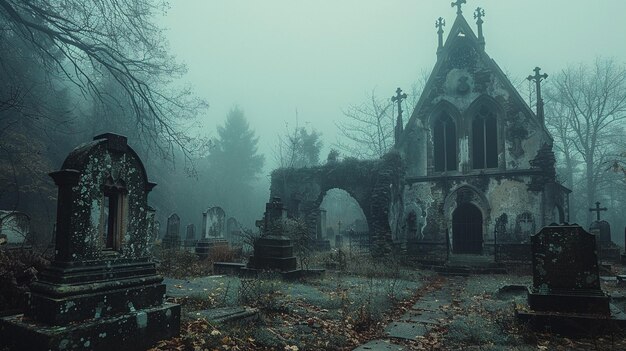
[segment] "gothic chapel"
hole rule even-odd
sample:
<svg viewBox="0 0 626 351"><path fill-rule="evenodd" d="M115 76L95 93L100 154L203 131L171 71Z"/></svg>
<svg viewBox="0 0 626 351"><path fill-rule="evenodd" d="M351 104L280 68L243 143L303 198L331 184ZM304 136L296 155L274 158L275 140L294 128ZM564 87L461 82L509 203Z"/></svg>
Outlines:
<svg viewBox="0 0 626 351"><path fill-rule="evenodd" d="M474 33L461 12L461 4L466 1L457 1L457 15L444 44L443 29L445 23L441 17L437 20L438 36L437 61L417 104L396 145L406 165L405 185L402 198L403 216L396 232L408 242L420 242L445 243L451 254L492 254L494 242L524 242L545 224L568 222L568 189L556 182L551 136L545 127L539 83L548 76L539 74L539 68L528 79L536 82L538 87L538 113L532 111L496 63L485 51L485 41L482 31L484 11L478 7L474 13L478 36Z"/></svg>
<svg viewBox="0 0 626 351"><path fill-rule="evenodd" d="M299 169L277 169L272 172L270 198L279 197L286 206L289 217L304 219L317 241L327 239L320 227L321 204L327 191L336 187L347 191L363 210L369 230L372 255L387 255L395 249L406 250L408 255L447 257L454 255L475 255L490 256L505 243L512 247L524 243L544 225L568 222L568 196L571 191L556 182L555 159L552 149L553 140L544 123L540 84L547 76L538 67L528 79L537 85L537 113L531 110L499 67L486 53L482 28L484 11L478 7L474 14L478 28L476 35L462 14L461 6L466 0L458 0L452 5L457 7L457 15L445 41L442 34L445 23L441 17L436 23L438 38L437 61L418 102L406 124L402 122L401 103L406 96L399 90L392 100L400 106L395 131L396 142L393 150L379 160L359 160L347 158L343 162L331 161L324 165Z"/></svg>

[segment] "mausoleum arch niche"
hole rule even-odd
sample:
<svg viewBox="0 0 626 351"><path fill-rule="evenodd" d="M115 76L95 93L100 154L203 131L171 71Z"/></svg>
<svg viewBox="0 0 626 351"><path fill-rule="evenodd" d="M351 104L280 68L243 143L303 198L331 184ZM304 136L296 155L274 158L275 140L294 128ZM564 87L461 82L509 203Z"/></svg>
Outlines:
<svg viewBox="0 0 626 351"><path fill-rule="evenodd" d="M469 143L471 155L470 162L473 169L491 169L498 168L500 164L505 164L499 162L499 155L503 155L504 146L503 143L501 122L504 111L498 102L490 96L484 95L480 95L470 106L465 113L465 118L467 130L470 131Z"/></svg>
<svg viewBox="0 0 626 351"><path fill-rule="evenodd" d="M430 115L429 120L429 125L431 133L430 155L433 155L429 159L429 168L437 172L457 171L458 167L458 139L459 133L460 115L457 108L447 101L441 101L435 106Z"/></svg>
<svg viewBox="0 0 626 351"><path fill-rule="evenodd" d="M108 250L117 251L121 250L122 244L126 231L128 212L128 207L127 188L125 183L122 179L114 180L110 175L103 185L102 194L103 192L103 202L101 207L100 220L100 233L104 243L103 247L106 252Z"/></svg>

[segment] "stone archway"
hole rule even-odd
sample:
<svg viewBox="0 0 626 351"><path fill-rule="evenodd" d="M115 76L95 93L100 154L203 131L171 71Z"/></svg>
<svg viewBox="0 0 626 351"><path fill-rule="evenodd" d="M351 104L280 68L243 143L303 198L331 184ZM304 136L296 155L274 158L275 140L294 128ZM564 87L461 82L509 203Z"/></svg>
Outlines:
<svg viewBox="0 0 626 351"><path fill-rule="evenodd" d="M400 201L401 180L403 176L402 162L398 153L391 153L379 160L365 160L347 159L341 162L330 162L321 166L296 169L279 169L272 172L270 197L280 197L285 205L289 217L304 219L311 232L315 234L320 213L319 208L325 194L331 189L336 188L344 190L354 198L361 208L366 219L372 244L371 253L375 256L383 256L391 252L392 242L392 230L390 224L390 219L396 220L394 216L401 216L393 211L393 204Z"/></svg>
<svg viewBox="0 0 626 351"><path fill-rule="evenodd" d="M444 201L444 215L448 237L450 243L451 253L482 254L482 247L487 235L486 227L490 220L491 210L489 203L485 195L474 186L467 184L462 184L456 188L448 195ZM457 251L455 240L461 240L461 252ZM474 244L469 244L470 240ZM480 249L477 247L480 243ZM480 238L476 237L480 234ZM455 220L455 213L457 217Z"/></svg>

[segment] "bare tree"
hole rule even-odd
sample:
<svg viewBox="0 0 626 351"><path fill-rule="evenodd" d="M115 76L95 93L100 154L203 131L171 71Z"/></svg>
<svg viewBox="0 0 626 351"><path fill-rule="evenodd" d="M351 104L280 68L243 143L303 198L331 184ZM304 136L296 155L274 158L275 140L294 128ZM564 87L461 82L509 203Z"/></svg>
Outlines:
<svg viewBox="0 0 626 351"><path fill-rule="evenodd" d="M336 146L346 153L354 156L358 158L376 158L381 157L390 150L394 143L394 134L395 118L392 112L393 104L389 98L380 98L376 96L375 88L373 89L367 102L357 105L353 105L349 107L343 112L348 121L335 122L341 135L349 141L345 142L338 142Z"/></svg>
<svg viewBox="0 0 626 351"><path fill-rule="evenodd" d="M614 147L616 140L622 138L623 130L620 125L626 118L626 67L610 59L597 59L594 64L590 66L582 64L576 67L566 68L551 80L553 90L549 101L556 106L556 110L564 113L564 120L558 129L569 129L564 132L569 143L561 146L572 150L580 156L583 161L586 203L590 207L595 202L602 179L606 172L606 162L617 152ZM587 222L591 222L591 213L587 211Z"/></svg>
<svg viewBox="0 0 626 351"><path fill-rule="evenodd" d="M189 89L175 90L170 88L172 80L185 72L185 66L176 63L168 52L162 30L155 24L154 17L166 9L166 2L159 0L99 0L89 1L71 0L65 1L43 0L0 0L0 24L4 30L19 38L30 46L51 74L59 73L66 80L74 84L83 94L101 102L106 94L98 82L101 77L111 77L127 99L127 105L134 113L135 123L141 131L145 140L152 141L160 140L166 143L153 143L155 150L170 156L175 146L187 151L186 136L178 130L178 119L186 117L193 117L206 103L193 97ZM11 103L11 99L2 103Z"/></svg>
<svg viewBox="0 0 626 351"><path fill-rule="evenodd" d="M366 101L357 105L351 105L342 112L347 119L335 123L343 140L337 142L336 147L348 155L359 158L380 158L393 147L396 116L395 104L391 102L392 91L388 96L382 98L377 96L376 89L372 90ZM428 72L422 71L418 80L406 91L407 97L403 102L404 117L402 121L406 124L418 101L428 78Z"/></svg>

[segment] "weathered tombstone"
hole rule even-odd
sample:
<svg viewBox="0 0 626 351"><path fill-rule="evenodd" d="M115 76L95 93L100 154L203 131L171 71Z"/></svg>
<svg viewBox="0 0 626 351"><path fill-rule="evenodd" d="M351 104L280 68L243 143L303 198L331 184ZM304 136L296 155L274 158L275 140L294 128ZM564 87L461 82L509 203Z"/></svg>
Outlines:
<svg viewBox="0 0 626 351"><path fill-rule="evenodd" d="M576 225L546 226L538 233L531 237L533 276L533 286L529 288L528 301L532 311L568 312L609 315L609 305L609 298L600 288L598 260L596 252L596 240L595 236L586 232L582 227Z"/></svg>
<svg viewBox="0 0 626 351"><path fill-rule="evenodd" d="M220 207L212 207L203 213L203 238L224 238L225 214L224 210Z"/></svg>
<svg viewBox="0 0 626 351"><path fill-rule="evenodd" d="M17 244L24 244L29 239L30 231L30 217L23 212L15 211L8 211L0 210L0 238L4 239L8 245Z"/></svg>
<svg viewBox="0 0 626 351"><path fill-rule="evenodd" d="M271 202L267 203L263 221L261 237L256 240L254 244L254 252L248 263L248 268L258 270L277 270L283 272L295 271L297 267L297 260L293 253L293 245L291 241L288 237L283 236L281 222L286 216L286 210L283 206L282 202L279 197L274 197Z"/></svg>
<svg viewBox="0 0 626 351"><path fill-rule="evenodd" d="M610 224L605 220L601 220L599 221L595 221L590 225L589 232L592 234L596 235L597 241L598 244L611 243L611 231Z"/></svg>
<svg viewBox="0 0 626 351"><path fill-rule="evenodd" d="M230 217L226 223L226 227L227 237L230 243L234 245L242 245L242 229L239 223L234 217Z"/></svg>
<svg viewBox="0 0 626 351"><path fill-rule="evenodd" d="M609 223L605 220L601 220L599 221L595 221L590 225L589 232L596 236L598 255L599 259L604 260L612 261L616 261L616 262L620 260L620 250L619 246L612 242L611 232L611 228Z"/></svg>
<svg viewBox="0 0 626 351"><path fill-rule="evenodd" d="M316 236L309 241L313 249L319 251L329 251L331 247L329 238L327 236L327 231L326 233L327 225L327 211L322 208L318 208L316 215Z"/></svg>
<svg viewBox="0 0 626 351"><path fill-rule="evenodd" d="M228 242L224 237L225 211L220 207L212 207L203 212L202 229L202 238L197 242L195 250L196 253L200 259L205 259L210 256L211 251L218 250L222 248L228 248Z"/></svg>
<svg viewBox="0 0 626 351"><path fill-rule="evenodd" d="M180 305L164 303L165 288L152 260L147 211L147 196L155 184L148 181L144 166L138 156L128 145L125 137L113 134L103 134L73 150L64 162L61 170L50 174L58 187L57 228L54 259L49 267L39 274L38 281L31 284L25 314L0 318L0 339L4 345L22 350L135 350L146 349L161 339L178 336L180 326Z"/></svg>
<svg viewBox="0 0 626 351"><path fill-rule="evenodd" d="M187 229L185 235L185 247L194 247L196 244L196 225L192 223L188 224L187 225Z"/></svg>
<svg viewBox="0 0 626 351"><path fill-rule="evenodd" d="M165 249L178 249L181 243L180 232L180 217L175 213L168 217L167 222L166 233L162 241L162 244Z"/></svg>

